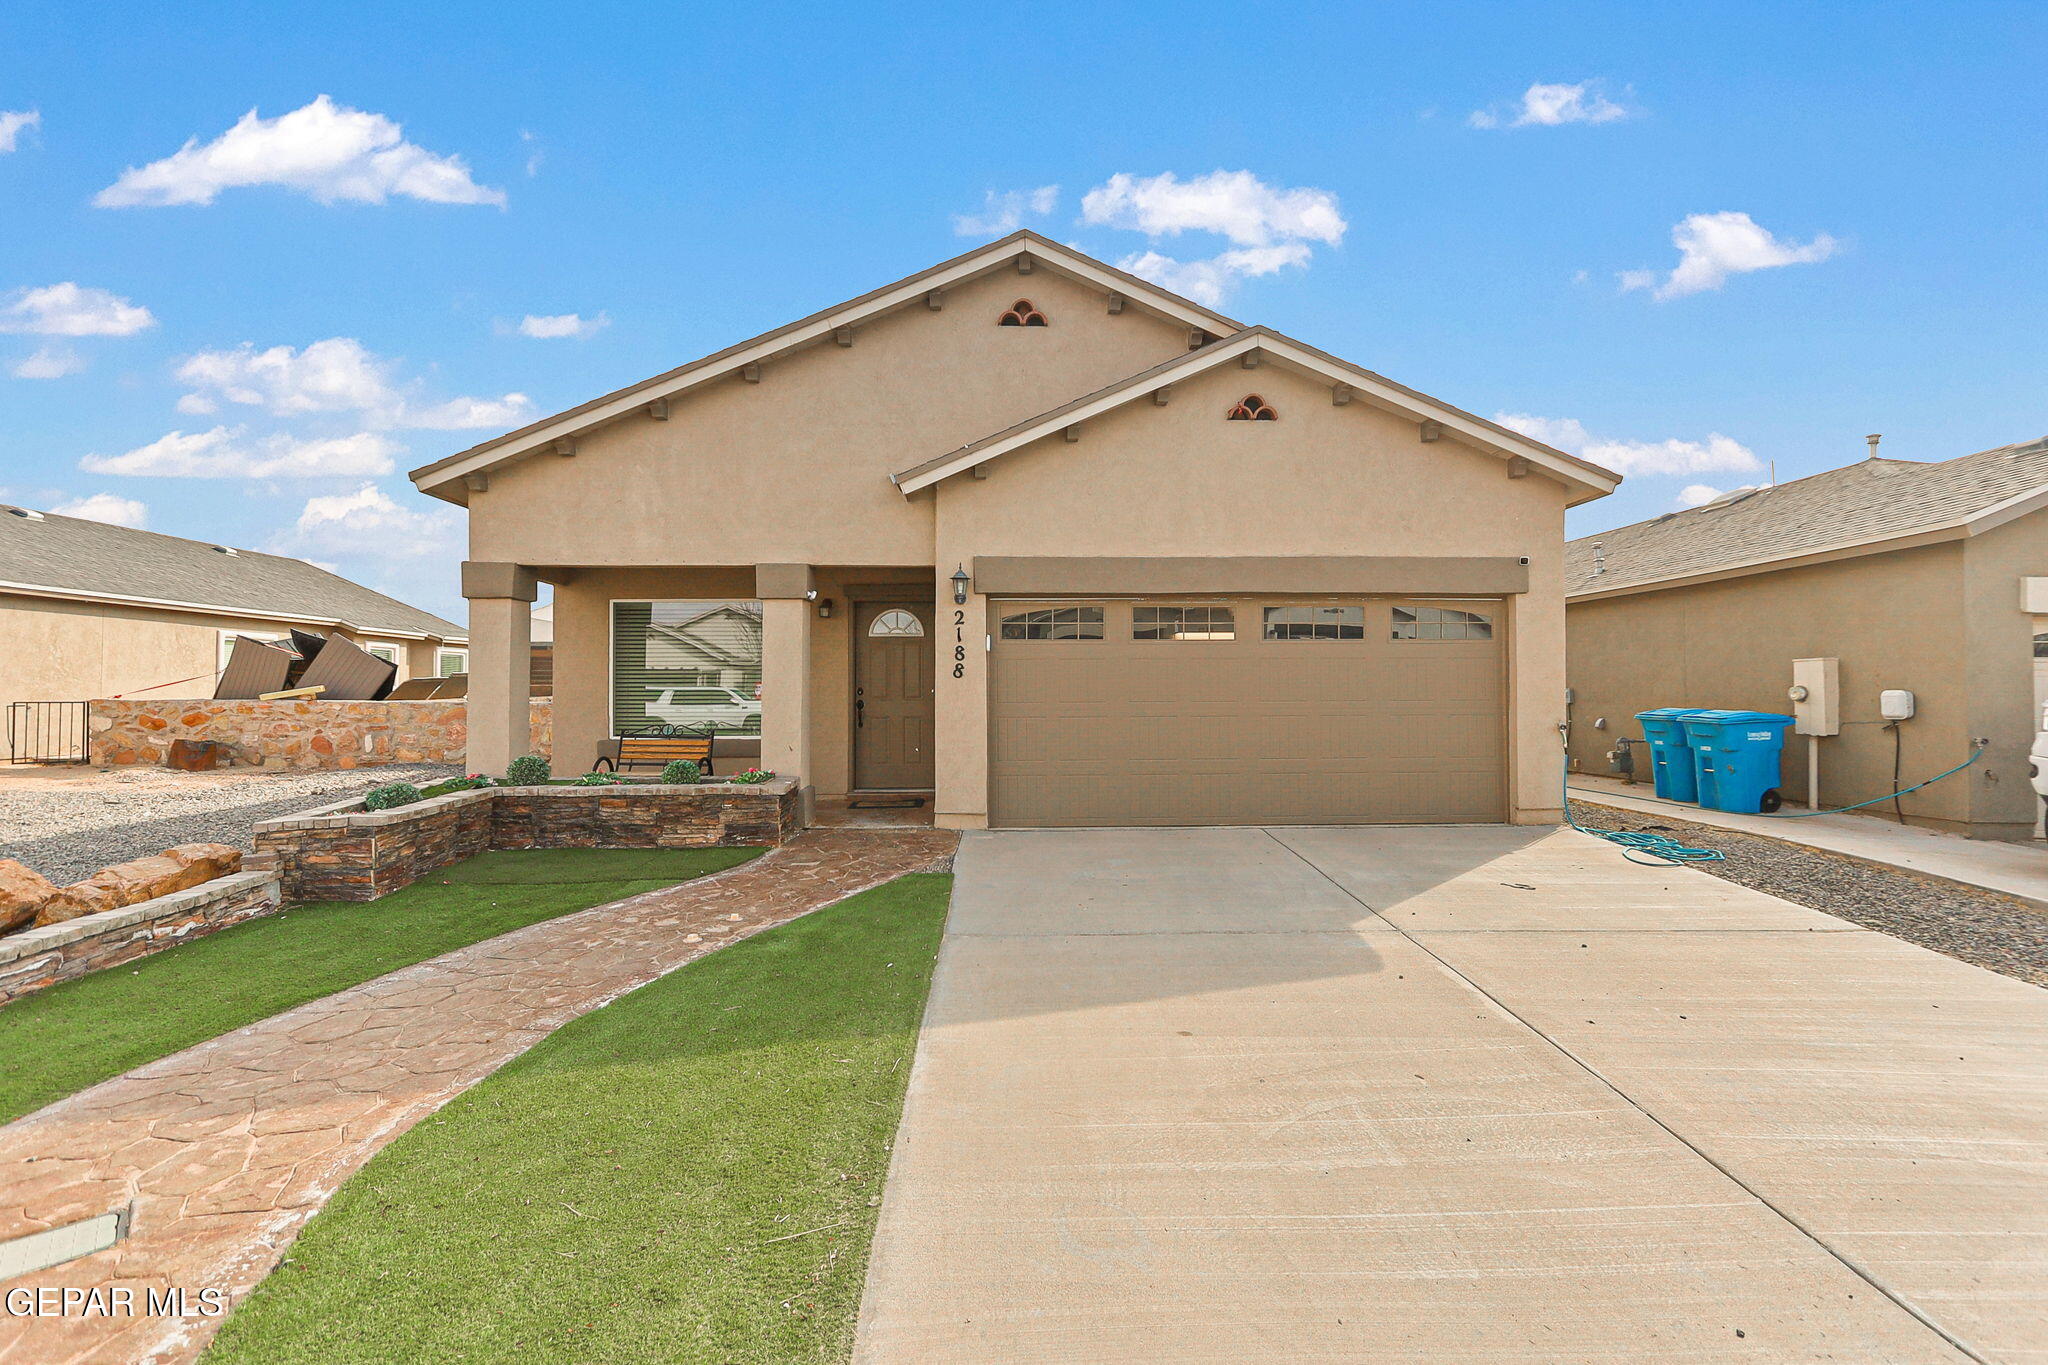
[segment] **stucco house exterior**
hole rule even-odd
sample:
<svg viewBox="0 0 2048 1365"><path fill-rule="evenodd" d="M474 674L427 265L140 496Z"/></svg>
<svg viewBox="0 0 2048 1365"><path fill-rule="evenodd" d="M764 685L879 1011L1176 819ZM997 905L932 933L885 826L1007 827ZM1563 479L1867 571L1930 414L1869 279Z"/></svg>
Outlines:
<svg viewBox="0 0 2048 1365"><path fill-rule="evenodd" d="M162 699L209 698L236 635L283 639L291 629L340 634L398 665L400 679L462 671L468 658L465 628L300 560L0 504L0 716L13 702L73 702L129 694Z"/></svg>
<svg viewBox="0 0 2048 1365"><path fill-rule="evenodd" d="M757 692L761 763L826 796L862 791L928 792L941 826L1554 820L1560 816L1564 509L1612 491L1618 476L1265 328L1247 326L1044 238L1020 232L822 312L414 471L419 489L469 509L472 763L496 772L522 745L531 602L551 583L557 769L580 768L666 689L669 709L731 731ZM758 687L744 668L664 644L664 627L758 620Z"/></svg>
<svg viewBox="0 0 2048 1365"><path fill-rule="evenodd" d="M1617 735L1640 736L1636 712L1673 705L1792 712L1793 660L1837 659L1839 733L1788 739L1784 760L1786 800L1806 801L1808 743L1817 743L1822 807L1844 806L1892 791L1894 763L1908 785L1963 762L1979 736L1991 743L1974 767L1899 802L1907 821L1979 838L2028 839L2037 827L2039 801L2030 788L2028 752L2044 700L2038 659L2048 652L2048 438L1937 462L1874 458L1785 484L1734 493L1710 505L1574 540L1567 552L1569 684L1573 690L1571 756L1586 771L1604 772ZM1892 728L1879 713L1881 691L1911 690L1916 714ZM1890 818L1888 803L1866 813Z"/></svg>

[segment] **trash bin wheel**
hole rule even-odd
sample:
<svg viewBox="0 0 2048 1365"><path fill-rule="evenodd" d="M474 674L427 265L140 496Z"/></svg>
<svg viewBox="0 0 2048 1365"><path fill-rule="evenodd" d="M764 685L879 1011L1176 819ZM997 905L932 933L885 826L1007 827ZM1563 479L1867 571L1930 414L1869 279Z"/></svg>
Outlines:
<svg viewBox="0 0 2048 1365"><path fill-rule="evenodd" d="M1768 789L1762 795L1759 808L1761 813L1773 813L1779 810L1783 804L1782 793L1777 789Z"/></svg>

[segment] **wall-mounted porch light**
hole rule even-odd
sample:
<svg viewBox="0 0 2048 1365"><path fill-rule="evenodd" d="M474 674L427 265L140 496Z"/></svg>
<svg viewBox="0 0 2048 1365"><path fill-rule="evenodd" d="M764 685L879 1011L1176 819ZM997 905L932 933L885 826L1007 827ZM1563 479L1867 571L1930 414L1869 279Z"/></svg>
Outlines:
<svg viewBox="0 0 2048 1365"><path fill-rule="evenodd" d="M966 604L970 579L962 563L950 580L953 586L955 605Z"/></svg>
<svg viewBox="0 0 2048 1365"><path fill-rule="evenodd" d="M828 619L833 615L833 599L827 598L822 598L817 601L816 607L819 618Z"/></svg>

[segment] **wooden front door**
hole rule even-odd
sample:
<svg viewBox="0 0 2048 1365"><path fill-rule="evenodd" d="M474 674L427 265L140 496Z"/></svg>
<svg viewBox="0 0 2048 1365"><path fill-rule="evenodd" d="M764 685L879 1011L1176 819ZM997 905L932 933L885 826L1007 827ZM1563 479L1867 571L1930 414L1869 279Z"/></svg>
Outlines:
<svg viewBox="0 0 2048 1365"><path fill-rule="evenodd" d="M854 707L854 786L861 790L929 789L934 783L934 644L930 636L933 608L928 604L873 602L858 604L855 614Z"/></svg>

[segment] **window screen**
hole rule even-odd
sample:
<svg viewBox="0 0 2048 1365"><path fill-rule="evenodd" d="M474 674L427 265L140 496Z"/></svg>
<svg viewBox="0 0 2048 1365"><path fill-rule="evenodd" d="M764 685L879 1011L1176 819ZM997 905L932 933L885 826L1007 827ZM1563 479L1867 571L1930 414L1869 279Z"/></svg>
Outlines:
<svg viewBox="0 0 2048 1365"><path fill-rule="evenodd" d="M1006 640L1099 640L1104 638L1104 611L1098 606L1041 608L1000 617L1000 636Z"/></svg>
<svg viewBox="0 0 2048 1365"><path fill-rule="evenodd" d="M759 733L761 724L762 612L757 601L674 601L614 601L612 608L612 728L615 735L663 724L699 726L721 733Z"/></svg>
<svg viewBox="0 0 2048 1365"><path fill-rule="evenodd" d="M437 674L444 677L467 673L467 651L442 649L437 656Z"/></svg>
<svg viewBox="0 0 2048 1365"><path fill-rule="evenodd" d="M1235 638L1233 611L1228 606L1138 606L1133 609L1133 640L1230 640Z"/></svg>
<svg viewBox="0 0 2048 1365"><path fill-rule="evenodd" d="M1468 611L1423 607L1395 607L1392 611L1392 638L1398 640L1491 640L1492 636L1492 618L1486 615Z"/></svg>
<svg viewBox="0 0 2048 1365"><path fill-rule="evenodd" d="M1364 636L1364 607L1356 605L1303 606L1268 607L1264 609L1264 638L1268 640L1362 640Z"/></svg>

